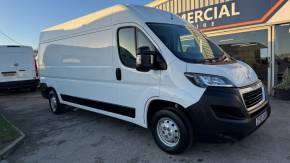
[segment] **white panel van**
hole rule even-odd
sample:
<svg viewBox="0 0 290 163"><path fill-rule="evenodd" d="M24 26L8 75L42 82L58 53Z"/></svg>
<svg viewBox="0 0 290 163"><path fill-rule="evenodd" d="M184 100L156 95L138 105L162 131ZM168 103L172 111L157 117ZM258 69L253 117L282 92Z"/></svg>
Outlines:
<svg viewBox="0 0 290 163"><path fill-rule="evenodd" d="M142 6L126 5L117 5L59 25L43 30L40 37L39 58L42 95L49 99L49 105L52 112L56 114L62 112L64 105L72 106L124 120L151 129L155 141L162 150L172 154L180 153L189 148L195 140L208 139L224 139L239 140L260 127L270 115L270 107L265 88L251 67L246 64L231 57L192 26L180 18L170 13L155 9Z"/></svg>
<svg viewBox="0 0 290 163"><path fill-rule="evenodd" d="M28 88L32 91L35 91L38 85L39 81L38 77L37 76L37 69L34 55L32 47L24 46L16 46L12 45L14 46L0 46L0 90L15 89L24 88Z"/></svg>

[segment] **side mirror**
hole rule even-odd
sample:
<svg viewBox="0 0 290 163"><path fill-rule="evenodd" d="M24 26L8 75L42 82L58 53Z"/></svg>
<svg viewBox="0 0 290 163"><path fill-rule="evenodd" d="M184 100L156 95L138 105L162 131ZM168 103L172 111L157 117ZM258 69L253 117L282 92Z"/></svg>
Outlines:
<svg viewBox="0 0 290 163"><path fill-rule="evenodd" d="M154 52L150 51L150 48L148 47L141 47L137 49L136 60L136 70L143 72L147 72L151 70L154 66Z"/></svg>

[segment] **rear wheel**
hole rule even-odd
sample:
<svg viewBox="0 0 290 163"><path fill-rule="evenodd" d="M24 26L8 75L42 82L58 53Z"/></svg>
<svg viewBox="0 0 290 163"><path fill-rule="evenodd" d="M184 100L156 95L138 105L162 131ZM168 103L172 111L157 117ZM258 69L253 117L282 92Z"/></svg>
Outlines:
<svg viewBox="0 0 290 163"><path fill-rule="evenodd" d="M189 125L188 127L187 121L183 119L184 117L181 118L181 116L169 110L163 110L159 111L153 116L152 121L152 133L155 141L160 148L164 151L171 154L178 154L183 152L190 147L191 147L193 139L192 128L191 129Z"/></svg>
<svg viewBox="0 0 290 163"><path fill-rule="evenodd" d="M55 91L51 90L49 93L49 105L51 112L55 114L59 114L63 112L63 107L65 107L61 104L60 103L57 95Z"/></svg>

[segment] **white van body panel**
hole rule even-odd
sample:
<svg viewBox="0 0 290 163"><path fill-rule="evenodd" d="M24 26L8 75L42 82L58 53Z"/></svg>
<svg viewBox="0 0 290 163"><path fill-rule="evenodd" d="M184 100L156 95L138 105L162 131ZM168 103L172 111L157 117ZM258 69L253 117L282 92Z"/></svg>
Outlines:
<svg viewBox="0 0 290 163"><path fill-rule="evenodd" d="M32 47L20 46L0 46L0 82L12 82L17 81L32 80L36 78L36 72L34 60L34 55ZM11 73L10 75L6 75L4 74L8 72L12 72Z"/></svg>
<svg viewBox="0 0 290 163"><path fill-rule="evenodd" d="M186 72L186 63L183 62L179 60L176 60L170 64L167 71L163 71L161 75L160 92L160 96L163 100L168 101L174 102L186 108L194 103L198 102L200 98L205 90L204 88L200 88L193 85L184 75L184 73L179 73L182 72Z"/></svg>
<svg viewBox="0 0 290 163"><path fill-rule="evenodd" d="M47 43L43 44L40 50L43 55L43 57L41 65L46 66L41 68L42 79L44 79L47 84L53 86L57 91L63 94L90 99L97 99L101 101L108 102L115 101L116 93L116 87L115 74L113 65L112 44L112 30L109 28L105 28L93 33L84 34L77 37L73 37L52 42L52 44Z"/></svg>
<svg viewBox="0 0 290 163"><path fill-rule="evenodd" d="M245 71L250 69L241 62L231 65L209 65L189 64L182 61L175 57L165 45L161 41L149 28L145 23L166 23L180 25L187 25L189 24L176 16L167 12L141 6L135 6L117 5L59 25L46 29L42 32L40 37L39 60L41 79L41 83L45 83L49 87L54 88L58 94L61 103L73 106L114 117L134 123L147 128L147 116L148 106L152 100L162 100L176 103L186 108L198 102L205 90L192 84L184 75L185 72L209 73L215 75L225 76L231 80L238 86L246 85L251 82L257 79L253 72L250 81L245 80L245 76L230 76L234 73L241 70ZM167 64L167 70L151 70L148 72L140 72L135 69L129 68L123 65L120 60L117 44L117 32L120 27L125 27L132 26L136 27L143 32L159 51ZM66 95L123 106L135 109L135 117L133 118L91 107L84 106L63 100L61 95ZM116 80L116 68L120 68L122 72L122 80Z"/></svg>

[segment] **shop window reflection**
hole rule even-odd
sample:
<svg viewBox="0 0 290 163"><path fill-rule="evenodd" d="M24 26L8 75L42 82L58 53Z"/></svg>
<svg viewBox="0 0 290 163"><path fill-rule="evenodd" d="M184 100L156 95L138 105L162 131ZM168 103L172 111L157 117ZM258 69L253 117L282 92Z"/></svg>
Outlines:
<svg viewBox="0 0 290 163"><path fill-rule="evenodd" d="M211 40L218 44L229 54L233 57L238 60L240 60L248 64L254 69L257 74L259 79L267 86L268 76L268 31L266 30L256 30L258 31L253 31L233 34L218 36L210 37Z"/></svg>
<svg viewBox="0 0 290 163"><path fill-rule="evenodd" d="M282 24L284 25L279 25L275 27L276 32L275 49L275 69L274 67L275 73L275 85L276 85L282 82L283 78L283 75L287 68L289 68L290 70L290 24Z"/></svg>

